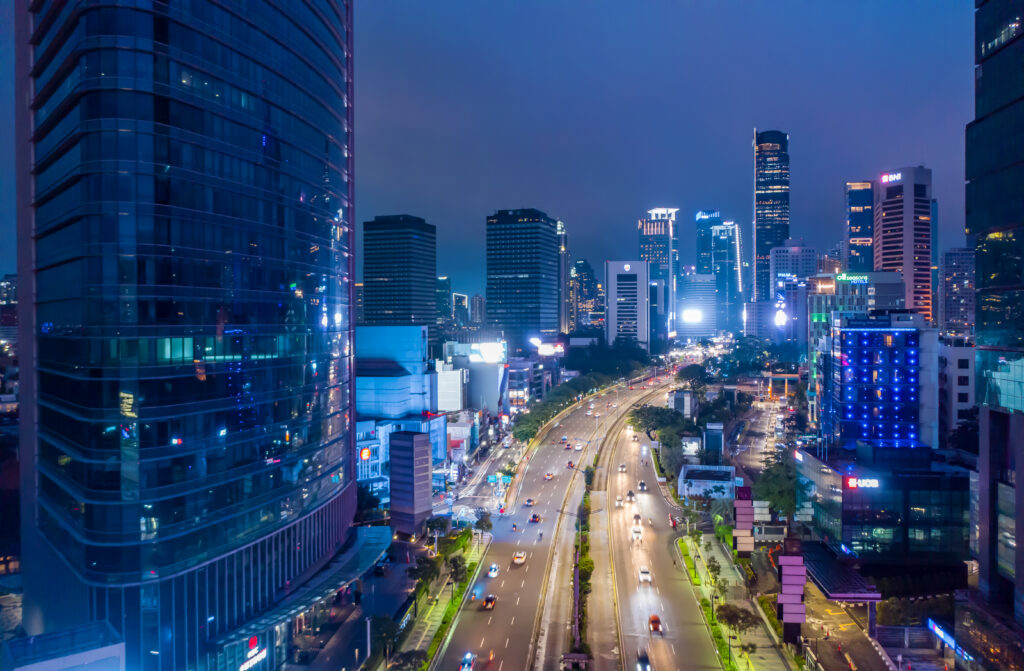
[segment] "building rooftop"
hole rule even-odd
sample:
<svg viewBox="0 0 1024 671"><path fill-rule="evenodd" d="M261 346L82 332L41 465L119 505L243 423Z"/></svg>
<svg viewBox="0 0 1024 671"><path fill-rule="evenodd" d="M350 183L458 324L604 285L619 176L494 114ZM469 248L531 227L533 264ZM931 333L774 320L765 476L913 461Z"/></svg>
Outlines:
<svg viewBox="0 0 1024 671"><path fill-rule="evenodd" d="M401 377L410 375L412 374L397 362L389 359L356 359L356 377Z"/></svg>

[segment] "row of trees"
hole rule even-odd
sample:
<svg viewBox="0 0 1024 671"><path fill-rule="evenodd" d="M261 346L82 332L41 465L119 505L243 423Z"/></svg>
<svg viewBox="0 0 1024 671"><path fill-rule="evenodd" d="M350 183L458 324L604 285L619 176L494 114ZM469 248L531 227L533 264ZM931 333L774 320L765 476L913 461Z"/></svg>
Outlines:
<svg viewBox="0 0 1024 671"><path fill-rule="evenodd" d="M575 402L579 396L607 386L613 382L613 378L603 374L594 372L572 379L550 390L546 398L530 404L527 412L519 415L516 419L512 432L515 439L521 442L528 442L534 438L542 426L563 409Z"/></svg>

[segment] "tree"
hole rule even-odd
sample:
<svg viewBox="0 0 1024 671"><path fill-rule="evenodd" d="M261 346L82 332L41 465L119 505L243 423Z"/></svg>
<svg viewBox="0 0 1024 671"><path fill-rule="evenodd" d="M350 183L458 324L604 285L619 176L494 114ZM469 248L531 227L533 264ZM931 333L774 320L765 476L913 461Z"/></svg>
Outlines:
<svg viewBox="0 0 1024 671"><path fill-rule="evenodd" d="M431 532L436 531L440 534L447 534L451 520L447 517L441 516L436 516L428 519L425 524L427 530Z"/></svg>
<svg viewBox="0 0 1024 671"><path fill-rule="evenodd" d="M703 532L695 527L689 533L692 542L699 548L701 541L703 537Z"/></svg>
<svg viewBox="0 0 1024 671"><path fill-rule="evenodd" d="M390 617L382 616L373 616L370 621L371 642L373 651L384 653L385 657L389 655L395 644L399 629L397 624Z"/></svg>
<svg viewBox="0 0 1024 671"><path fill-rule="evenodd" d="M759 618L752 612L742 607L727 603L724 603L718 607L716 614L718 620L734 632L738 634L742 634L751 629L757 626L760 622Z"/></svg>
<svg viewBox="0 0 1024 671"><path fill-rule="evenodd" d="M390 669L393 671L419 671L420 669L427 660L427 655L426 651L420 650L409 650L398 654L392 659Z"/></svg>
<svg viewBox="0 0 1024 671"><path fill-rule="evenodd" d="M756 499L767 501L771 510L775 511L777 515L786 517L788 528L792 529L793 519L799 503L807 493L808 483L799 476L791 450L784 450L777 453L770 464L762 472L754 483L753 492Z"/></svg>
<svg viewBox="0 0 1024 671"><path fill-rule="evenodd" d="M729 499L719 498L712 501L710 507L710 511L714 519L718 520L720 517L722 521L730 518L733 512L734 506L733 500Z"/></svg>
<svg viewBox="0 0 1024 671"><path fill-rule="evenodd" d="M485 511L479 512L478 518L474 526L479 532L487 532L492 530L493 526L490 513Z"/></svg>
<svg viewBox="0 0 1024 671"><path fill-rule="evenodd" d="M721 572L721 566L715 557L712 556L707 559L706 563L707 571L711 575L713 583L717 582Z"/></svg>
<svg viewBox="0 0 1024 671"><path fill-rule="evenodd" d="M408 568L407 572L410 577L420 580L427 585L440 575L440 564L439 559L422 556L418 557L416 565Z"/></svg>
<svg viewBox="0 0 1024 671"><path fill-rule="evenodd" d="M466 578L467 573L466 562L464 556L460 554L451 556L447 561L453 582L460 583Z"/></svg>
<svg viewBox="0 0 1024 671"><path fill-rule="evenodd" d="M706 386L708 376L705 367L699 364L690 364L680 369L675 378L689 387L691 390L698 391Z"/></svg>

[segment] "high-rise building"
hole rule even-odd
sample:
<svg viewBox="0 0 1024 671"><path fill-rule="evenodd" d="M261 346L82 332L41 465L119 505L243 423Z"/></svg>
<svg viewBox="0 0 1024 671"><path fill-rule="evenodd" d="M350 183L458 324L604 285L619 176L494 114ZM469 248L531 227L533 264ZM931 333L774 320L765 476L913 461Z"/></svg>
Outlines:
<svg viewBox="0 0 1024 671"><path fill-rule="evenodd" d="M322 611L326 584L341 587L364 571L354 562L331 563L347 542L356 505L352 371L354 250L351 1L325 0L300 17L289 3L225 4L208 0L140 5L103 0L73 7L19 2L15 8L17 212L20 308L23 628L31 635L109 623L124 646L120 668L149 671L280 668L289 659L296 615ZM353 551L375 557L359 529Z"/></svg>
<svg viewBox="0 0 1024 671"><path fill-rule="evenodd" d="M722 224L721 214L714 210L701 210L696 213L695 220L696 237L695 242L695 271L699 274L713 274L712 257L712 227Z"/></svg>
<svg viewBox="0 0 1024 671"><path fill-rule="evenodd" d="M354 283L354 300L355 314L354 318L357 325L363 324L364 320L363 306L364 304L364 285L362 282Z"/></svg>
<svg viewBox="0 0 1024 671"><path fill-rule="evenodd" d="M471 305L470 314L471 322L475 324L480 324L484 323L486 316L485 298L479 294L474 294L471 299Z"/></svg>
<svg viewBox="0 0 1024 671"><path fill-rule="evenodd" d="M712 253L712 269L715 280L716 302L716 326L718 330L727 331L737 334L742 333L743 290L740 261L742 257L740 243L740 229L733 221L727 221L711 227Z"/></svg>
<svg viewBox="0 0 1024 671"><path fill-rule="evenodd" d="M603 313L598 292L599 285L592 267L586 259L577 259L570 268L570 291L572 299L572 317L571 321L572 331L584 330L599 325L599 317L595 313Z"/></svg>
<svg viewBox="0 0 1024 671"><path fill-rule="evenodd" d="M498 210L487 218L486 245L487 282L486 293L488 322L496 328L503 329L511 354L525 351L530 338L547 338L559 332L559 246L556 220L536 209Z"/></svg>
<svg viewBox="0 0 1024 671"><path fill-rule="evenodd" d="M569 269L570 265L569 250L569 237L563 222L559 220L556 227L559 253L558 262L559 320L559 333L571 333L571 295L569 283Z"/></svg>
<svg viewBox="0 0 1024 671"><path fill-rule="evenodd" d="M971 248L952 248L943 253L940 274L938 310L940 330L947 334L969 335L974 332L975 316L975 292L976 288L975 267L975 250Z"/></svg>
<svg viewBox="0 0 1024 671"><path fill-rule="evenodd" d="M790 237L790 169L788 147L788 135L780 131L771 130L758 133L755 128L753 141L754 161L753 283L753 301L771 301L772 295L770 275L770 250L782 244Z"/></svg>
<svg viewBox="0 0 1024 671"><path fill-rule="evenodd" d="M847 263L846 271L856 273L870 272L874 270L873 251L873 231L874 225L873 208L874 202L873 183L869 181L855 181L845 183L846 223Z"/></svg>
<svg viewBox="0 0 1024 671"><path fill-rule="evenodd" d="M607 344L614 344L618 341L632 342L645 350L649 348L651 328L649 321L650 302L649 293L648 265L641 261L607 261L605 266L607 287L607 312L605 322L605 335Z"/></svg>
<svg viewBox="0 0 1024 671"><path fill-rule="evenodd" d="M899 310L905 308L905 290L901 273L872 273L845 273L817 275L809 279L807 301L808 305L807 338L808 385L807 390L810 417L813 422L818 420L822 381L817 377L819 368L817 361L820 340L828 335L834 319L843 316L865 315L872 310Z"/></svg>
<svg viewBox="0 0 1024 671"><path fill-rule="evenodd" d="M780 284L786 280L805 280L818 272L818 255L814 248L806 246L802 240L788 239L782 244L771 249L769 255L769 271L771 292L768 299L773 299Z"/></svg>
<svg viewBox="0 0 1024 671"><path fill-rule="evenodd" d="M435 293L437 316L437 323L442 324L446 323L452 320L454 315L453 307L452 284L450 277L446 276L437 276L435 285L436 289Z"/></svg>
<svg viewBox="0 0 1024 671"><path fill-rule="evenodd" d="M390 497L391 525L395 532L410 535L420 534L424 529L425 522L432 514L431 496L432 492L432 461L430 437L426 433L410 431L398 431L390 434Z"/></svg>
<svg viewBox="0 0 1024 671"><path fill-rule="evenodd" d="M464 326L469 324L469 298L467 294L452 292L453 318L458 326Z"/></svg>
<svg viewBox="0 0 1024 671"><path fill-rule="evenodd" d="M364 223L363 245L364 323L368 325L429 325L434 330L438 315L436 293L436 227L421 218L404 214L377 217Z"/></svg>
<svg viewBox="0 0 1024 671"><path fill-rule="evenodd" d="M675 232L677 208L656 208L648 211L648 217L638 220L639 257L648 266L649 280L657 283L658 295L651 298L658 307L658 322L652 324L652 331L658 338L665 338L668 332L674 329L674 324L670 324L674 317L675 293L675 277L678 270L678 252L675 247Z"/></svg>
<svg viewBox="0 0 1024 671"><path fill-rule="evenodd" d="M1024 207L1020 185L1024 183L1024 169L1020 149L1020 129L1024 127L1024 91L1018 83L1024 69L1024 30L1019 3L1008 0L989 0L975 2L975 119L966 129L966 232L975 249L977 269L976 370L980 436L977 498L979 588L987 600L1013 611L1018 622L1024 624L1024 496L1016 496L1016 481L1024 481L1024 345L1024 275L1021 271L1019 247L1024 236Z"/></svg>
<svg viewBox="0 0 1024 671"><path fill-rule="evenodd" d="M920 166L903 168L883 173L875 185L873 213L874 219L873 242L874 270L903 273L906 295L906 307L923 315L929 321L933 321L932 300L932 215L931 170Z"/></svg>
<svg viewBox="0 0 1024 671"><path fill-rule="evenodd" d="M714 274L704 274L699 273L685 275L681 283L679 303L680 317L677 335L681 339L693 341L717 335L717 307L716 278Z"/></svg>

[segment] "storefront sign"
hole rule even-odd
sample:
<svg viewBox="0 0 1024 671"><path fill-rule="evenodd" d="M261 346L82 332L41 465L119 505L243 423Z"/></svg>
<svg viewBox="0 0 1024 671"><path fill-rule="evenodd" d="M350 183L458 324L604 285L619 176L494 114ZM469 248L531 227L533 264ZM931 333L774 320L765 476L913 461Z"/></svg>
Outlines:
<svg viewBox="0 0 1024 671"><path fill-rule="evenodd" d="M248 640L249 648L247 658L239 667L238 671L248 671L267 658L268 652L268 648L259 648L258 643L258 639L255 635Z"/></svg>
<svg viewBox="0 0 1024 671"><path fill-rule="evenodd" d="M847 480L847 486L852 489L857 488L879 488L879 480L874 478L865 478L849 477Z"/></svg>

